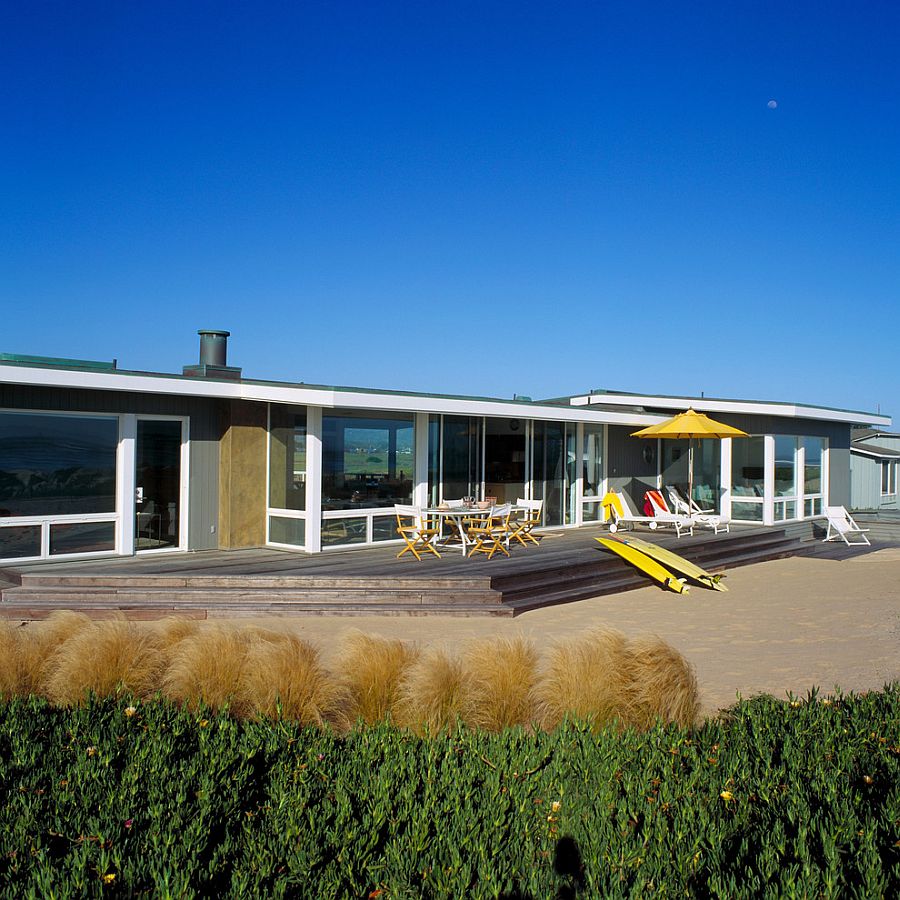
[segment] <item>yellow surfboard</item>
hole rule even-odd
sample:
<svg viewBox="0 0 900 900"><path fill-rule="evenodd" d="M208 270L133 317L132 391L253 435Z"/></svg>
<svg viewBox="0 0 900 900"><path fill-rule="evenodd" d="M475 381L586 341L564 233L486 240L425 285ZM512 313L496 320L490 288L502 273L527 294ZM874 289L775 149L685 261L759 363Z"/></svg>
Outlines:
<svg viewBox="0 0 900 900"><path fill-rule="evenodd" d="M670 569L695 581L705 587L721 591L728 591L727 586L721 582L724 574L713 574L670 550L657 544L629 535L616 538L622 542L640 550Z"/></svg>
<svg viewBox="0 0 900 900"><path fill-rule="evenodd" d="M599 543L624 559L668 589L677 593L687 593L690 589L683 581L657 561L645 553L614 538L595 538Z"/></svg>

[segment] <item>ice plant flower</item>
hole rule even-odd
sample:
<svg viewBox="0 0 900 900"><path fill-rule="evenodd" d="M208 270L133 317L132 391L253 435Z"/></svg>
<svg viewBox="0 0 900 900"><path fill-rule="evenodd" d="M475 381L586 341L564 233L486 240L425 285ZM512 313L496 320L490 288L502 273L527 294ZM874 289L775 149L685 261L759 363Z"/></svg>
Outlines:
<svg viewBox="0 0 900 900"><path fill-rule="evenodd" d="M133 823L133 819L130 818L125 820L124 825L125 829L129 829L132 827Z"/></svg>
<svg viewBox="0 0 900 900"><path fill-rule="evenodd" d="M720 794L720 797L727 802L733 800L733 793L727 790L723 790Z"/></svg>
<svg viewBox="0 0 900 900"><path fill-rule="evenodd" d="M201 719L199 722L199 727L201 728L205 728L209 724L207 719Z"/></svg>
<svg viewBox="0 0 900 900"><path fill-rule="evenodd" d="M551 810L554 814L559 811L561 807L561 801L553 801L551 804Z"/></svg>
<svg viewBox="0 0 900 900"><path fill-rule="evenodd" d="M127 706L124 711L126 717L130 717L134 716L138 709L134 706Z"/></svg>
<svg viewBox="0 0 900 900"><path fill-rule="evenodd" d="M93 757L96 753L96 747L92 746L88 746L86 749L86 752L89 757Z"/></svg>
<svg viewBox="0 0 900 900"><path fill-rule="evenodd" d="M114 884L116 877L115 873L107 873L102 876L102 880L104 884Z"/></svg>

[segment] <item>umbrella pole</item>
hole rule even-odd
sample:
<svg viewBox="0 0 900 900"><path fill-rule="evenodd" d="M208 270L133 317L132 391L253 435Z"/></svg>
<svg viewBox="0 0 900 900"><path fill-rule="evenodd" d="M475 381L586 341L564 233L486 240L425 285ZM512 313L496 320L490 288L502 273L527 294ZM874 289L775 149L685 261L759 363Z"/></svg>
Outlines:
<svg viewBox="0 0 900 900"><path fill-rule="evenodd" d="M692 438L689 438L689 480L688 503L688 514L690 514L693 508L692 485L693 487L693 443Z"/></svg>

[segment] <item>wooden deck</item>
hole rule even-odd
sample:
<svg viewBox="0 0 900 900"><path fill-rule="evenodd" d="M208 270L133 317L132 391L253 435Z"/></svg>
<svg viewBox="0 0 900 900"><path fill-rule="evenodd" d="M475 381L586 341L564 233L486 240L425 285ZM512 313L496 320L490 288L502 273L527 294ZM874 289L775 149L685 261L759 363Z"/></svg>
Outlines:
<svg viewBox="0 0 900 900"><path fill-rule="evenodd" d="M593 538L607 533L600 527L543 533L540 547L513 547L510 557L464 559L457 548L418 562L408 554L398 561L396 546L313 554L267 549L175 553L10 566L0 570L0 617L19 620L40 619L59 608L80 609L97 618L123 614L130 618L149 619L172 615L209 619L248 616L330 614L353 615L488 615L513 616L527 610L645 586L649 581L619 558L601 549ZM713 572L772 558L813 553L843 554L842 548L806 540L776 528L740 527L727 534L699 533L692 537L645 531L641 535L671 548Z"/></svg>

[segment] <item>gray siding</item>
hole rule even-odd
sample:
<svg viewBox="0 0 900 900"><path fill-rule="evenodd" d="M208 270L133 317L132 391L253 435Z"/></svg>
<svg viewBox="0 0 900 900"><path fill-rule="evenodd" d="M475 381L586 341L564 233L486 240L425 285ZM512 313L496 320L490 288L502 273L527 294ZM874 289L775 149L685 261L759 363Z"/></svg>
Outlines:
<svg viewBox="0 0 900 900"><path fill-rule="evenodd" d="M607 472L609 489L624 492L631 501L635 512L640 516L643 505L643 495L647 490L655 488L657 467L656 452L657 446L656 441L630 437L638 427L612 425L608 427L607 452ZM648 445L652 447L654 456L649 466L643 457L644 449Z"/></svg>
<svg viewBox="0 0 900 900"><path fill-rule="evenodd" d="M900 510L900 494L881 496L881 460L851 452L850 457L851 481L851 508L859 510ZM876 435L868 441L856 442L863 447L868 443L880 447L896 450L900 450L900 436Z"/></svg>
<svg viewBox="0 0 900 900"><path fill-rule="evenodd" d="M138 393L66 389L0 384L0 408L101 413L188 416L191 447L189 466L189 549L217 549L219 444L224 416L222 402L217 400Z"/></svg>

